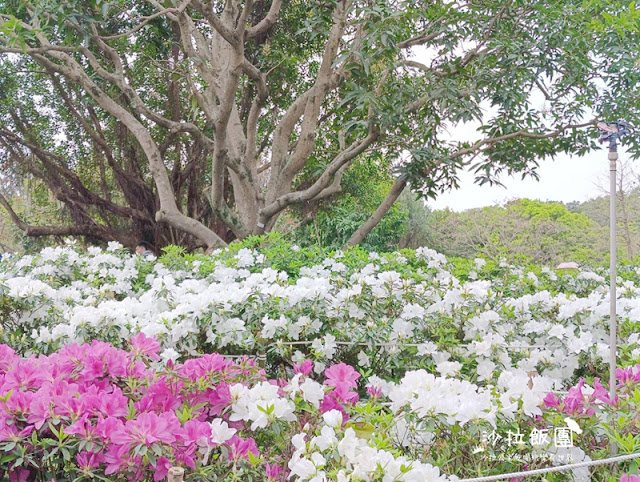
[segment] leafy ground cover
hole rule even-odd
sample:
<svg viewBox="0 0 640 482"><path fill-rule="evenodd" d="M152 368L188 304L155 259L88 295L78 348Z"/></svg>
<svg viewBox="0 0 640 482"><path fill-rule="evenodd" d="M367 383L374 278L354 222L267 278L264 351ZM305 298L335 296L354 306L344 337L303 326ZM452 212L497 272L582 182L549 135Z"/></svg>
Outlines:
<svg viewBox="0 0 640 482"><path fill-rule="evenodd" d="M611 401L601 381L608 379L608 281L604 272L585 270L569 273L534 266L522 267L482 260L449 260L427 248L378 255L357 249L329 254L317 248L299 248L274 237L252 239L211 255L190 255L172 247L158 261L133 257L116 244L82 251L70 245L42 250L39 254L4 258L0 274L1 340L0 363L0 472L14 480L162 480L171 464L187 467L187 480L444 480L530 469L608 456L609 439L616 439L620 453L633 453L640 448L638 409L640 405L640 346L638 342L640 275L636 267L623 267L619 281L619 397ZM547 476L547 480L615 480L638 469L628 463Z"/></svg>

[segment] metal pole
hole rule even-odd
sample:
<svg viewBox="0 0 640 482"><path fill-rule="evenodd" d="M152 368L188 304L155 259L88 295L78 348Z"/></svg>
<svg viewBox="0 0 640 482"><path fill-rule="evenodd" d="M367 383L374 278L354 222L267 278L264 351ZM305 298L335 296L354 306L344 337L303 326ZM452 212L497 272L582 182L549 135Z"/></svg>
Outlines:
<svg viewBox="0 0 640 482"><path fill-rule="evenodd" d="M610 352L609 363L610 375L609 379L610 393L611 401L615 400L616 390L617 346L617 322L616 309L617 295L616 297L617 277L616 216L616 163L618 156L615 137L610 140L610 147L608 157L610 164ZM610 448L612 455L617 454L617 446L614 440L610 440Z"/></svg>
<svg viewBox="0 0 640 482"><path fill-rule="evenodd" d="M617 278L616 219L616 162L618 158L617 147L617 140L627 133L630 126L626 121L620 119L615 122L597 122L596 125L600 132L599 142L609 141L609 151L608 158L610 162L610 328L609 384L610 388L609 392L611 400L615 402L616 392L617 344L617 325L616 308L617 298L616 294ZM613 455L617 454L618 446L612 437L610 443L610 450ZM616 414L612 412L610 424L614 427L616 420Z"/></svg>

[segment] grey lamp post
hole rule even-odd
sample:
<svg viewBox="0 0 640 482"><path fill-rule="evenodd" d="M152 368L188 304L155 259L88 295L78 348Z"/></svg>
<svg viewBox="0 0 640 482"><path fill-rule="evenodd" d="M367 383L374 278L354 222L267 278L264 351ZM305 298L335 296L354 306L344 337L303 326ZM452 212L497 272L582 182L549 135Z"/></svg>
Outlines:
<svg viewBox="0 0 640 482"><path fill-rule="evenodd" d="M621 138L627 131L628 125L625 121L620 120L616 122L598 122L597 126L601 133L599 140L602 143L609 141L609 147L608 158L610 162L610 276L610 349L609 366L610 372L609 376L610 394L610 398L614 401L616 393L617 344L616 293L617 263L616 232L616 162L618 158L617 145L617 140ZM612 441L611 446L612 452L616 452L617 446Z"/></svg>

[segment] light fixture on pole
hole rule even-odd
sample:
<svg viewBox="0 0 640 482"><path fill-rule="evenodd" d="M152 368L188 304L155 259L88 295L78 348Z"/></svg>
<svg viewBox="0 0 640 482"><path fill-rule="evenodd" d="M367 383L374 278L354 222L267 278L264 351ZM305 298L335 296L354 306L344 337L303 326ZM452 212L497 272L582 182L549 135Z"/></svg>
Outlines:
<svg viewBox="0 0 640 482"><path fill-rule="evenodd" d="M610 162L610 283L610 345L609 368L610 372L609 376L610 396L611 400L615 400L616 388L617 346L616 292L617 264L616 231L616 162L618 158L617 145L617 141L628 131L628 124L621 119L616 122L599 122L596 124L600 132L599 142L603 143L609 141L609 147L608 158ZM612 451L615 451L617 447L612 443Z"/></svg>

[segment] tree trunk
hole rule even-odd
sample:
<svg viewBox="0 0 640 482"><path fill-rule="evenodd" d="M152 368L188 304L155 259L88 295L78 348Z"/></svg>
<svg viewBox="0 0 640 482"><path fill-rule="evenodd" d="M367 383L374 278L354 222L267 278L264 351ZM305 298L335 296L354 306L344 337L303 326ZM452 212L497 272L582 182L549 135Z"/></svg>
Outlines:
<svg viewBox="0 0 640 482"><path fill-rule="evenodd" d="M380 205L367 221L355 231L345 245L345 247L357 245L364 240L364 239L381 220L387 213L396 201L405 188L407 184L405 180L398 180L392 187L389 193Z"/></svg>

